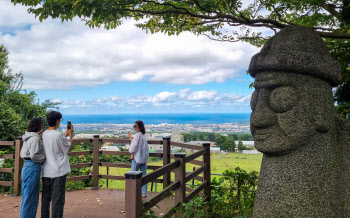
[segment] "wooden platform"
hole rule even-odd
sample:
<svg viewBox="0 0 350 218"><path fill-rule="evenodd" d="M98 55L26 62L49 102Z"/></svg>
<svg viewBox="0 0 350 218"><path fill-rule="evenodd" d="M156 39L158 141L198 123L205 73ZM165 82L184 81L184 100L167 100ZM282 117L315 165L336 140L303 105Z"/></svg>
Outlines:
<svg viewBox="0 0 350 218"><path fill-rule="evenodd" d="M125 217L124 210L124 204L125 194L124 190L108 189L100 189L96 190L86 189L87 190L67 191L66 194L66 200L64 212L64 217L71 218L76 218L87 217L94 218L121 217ZM7 218L18 218L20 213L21 197L12 197L9 195L0 194L0 217ZM168 211L171 205L174 204L174 197L167 197L157 205L161 208L154 207L153 209L157 216L161 216L164 212ZM37 213L37 218L40 218L41 198L41 193L40 193L38 210ZM147 199L156 194L154 193L149 193Z"/></svg>

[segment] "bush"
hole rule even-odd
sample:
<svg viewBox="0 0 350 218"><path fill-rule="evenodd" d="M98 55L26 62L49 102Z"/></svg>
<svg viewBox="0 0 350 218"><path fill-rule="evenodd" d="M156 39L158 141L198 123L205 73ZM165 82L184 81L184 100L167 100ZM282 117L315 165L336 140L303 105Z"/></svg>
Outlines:
<svg viewBox="0 0 350 218"><path fill-rule="evenodd" d="M182 217L227 217L245 217L252 213L255 199L258 179L258 172L254 171L248 173L238 167L232 171L226 170L220 179L213 178L211 185L211 200L208 202L203 202L203 197L196 197L184 206L182 213Z"/></svg>

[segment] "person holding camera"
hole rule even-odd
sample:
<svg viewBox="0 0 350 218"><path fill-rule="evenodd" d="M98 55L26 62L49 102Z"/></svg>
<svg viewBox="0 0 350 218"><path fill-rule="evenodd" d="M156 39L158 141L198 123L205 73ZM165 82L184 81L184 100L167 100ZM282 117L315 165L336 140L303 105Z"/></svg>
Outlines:
<svg viewBox="0 0 350 218"><path fill-rule="evenodd" d="M73 130L73 125L67 125L67 130L65 134L58 131L57 130L62 120L62 114L56 111L52 111L47 114L47 119L49 127L43 134L43 142L46 158L43 170L43 186L42 197L41 218L50 218L50 205L52 201L51 209L52 217L59 218L63 218L63 213L65 201L65 189L67 174L71 172L69 160L67 154L70 148L72 142L74 129ZM66 138L69 134L69 140Z"/></svg>
<svg viewBox="0 0 350 218"><path fill-rule="evenodd" d="M20 155L24 160L24 164L22 170L21 177L22 185L21 183L22 191L21 205L20 216L22 218L35 218L36 216L39 199L40 178L41 174L41 165L45 160L45 155L42 142L39 135L43 129L43 121L40 117L38 118L33 118L30 122L26 131L22 138L23 140L23 146L21 150Z"/></svg>
<svg viewBox="0 0 350 218"><path fill-rule="evenodd" d="M129 152L131 155L132 162L131 169L133 171L138 171L138 170L142 171L144 176L147 172L147 163L149 155L149 148L145 134L145 130L144 123L140 120L139 120L134 123L133 127L136 132L133 139L131 134L129 131L129 139L132 141L130 145ZM146 184L142 186L142 197L146 197L147 191L147 184Z"/></svg>

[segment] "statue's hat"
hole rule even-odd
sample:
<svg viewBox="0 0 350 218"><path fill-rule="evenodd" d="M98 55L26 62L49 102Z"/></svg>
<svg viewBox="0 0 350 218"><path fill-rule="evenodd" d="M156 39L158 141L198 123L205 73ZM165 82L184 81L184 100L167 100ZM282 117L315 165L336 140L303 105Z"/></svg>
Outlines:
<svg viewBox="0 0 350 218"><path fill-rule="evenodd" d="M326 45L323 41L319 34L308 27L298 26L288 26L269 39L259 53L255 54L252 58L250 63L249 70L250 75L254 78L257 73L264 72L282 72L311 75L322 79L334 86L341 84L341 67L339 63L331 57L330 53Z"/></svg>

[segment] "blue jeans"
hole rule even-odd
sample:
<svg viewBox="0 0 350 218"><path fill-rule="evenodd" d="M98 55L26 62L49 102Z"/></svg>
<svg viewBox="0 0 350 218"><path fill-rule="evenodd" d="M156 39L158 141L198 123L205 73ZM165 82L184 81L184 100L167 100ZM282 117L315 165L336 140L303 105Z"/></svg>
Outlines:
<svg viewBox="0 0 350 218"><path fill-rule="evenodd" d="M39 191L40 183L41 169L41 165L40 163L36 163L30 160L25 160L24 165L22 169L21 177L22 185L21 183L22 190L22 194L20 214L20 218L34 218L36 217L37 209L39 201Z"/></svg>
<svg viewBox="0 0 350 218"><path fill-rule="evenodd" d="M131 169L133 171L138 171L139 169L143 172L142 174L143 176L147 174L147 163L143 164L140 164L138 163L134 160L132 160ZM146 184L142 186L141 193L143 194L147 194L147 184Z"/></svg>

